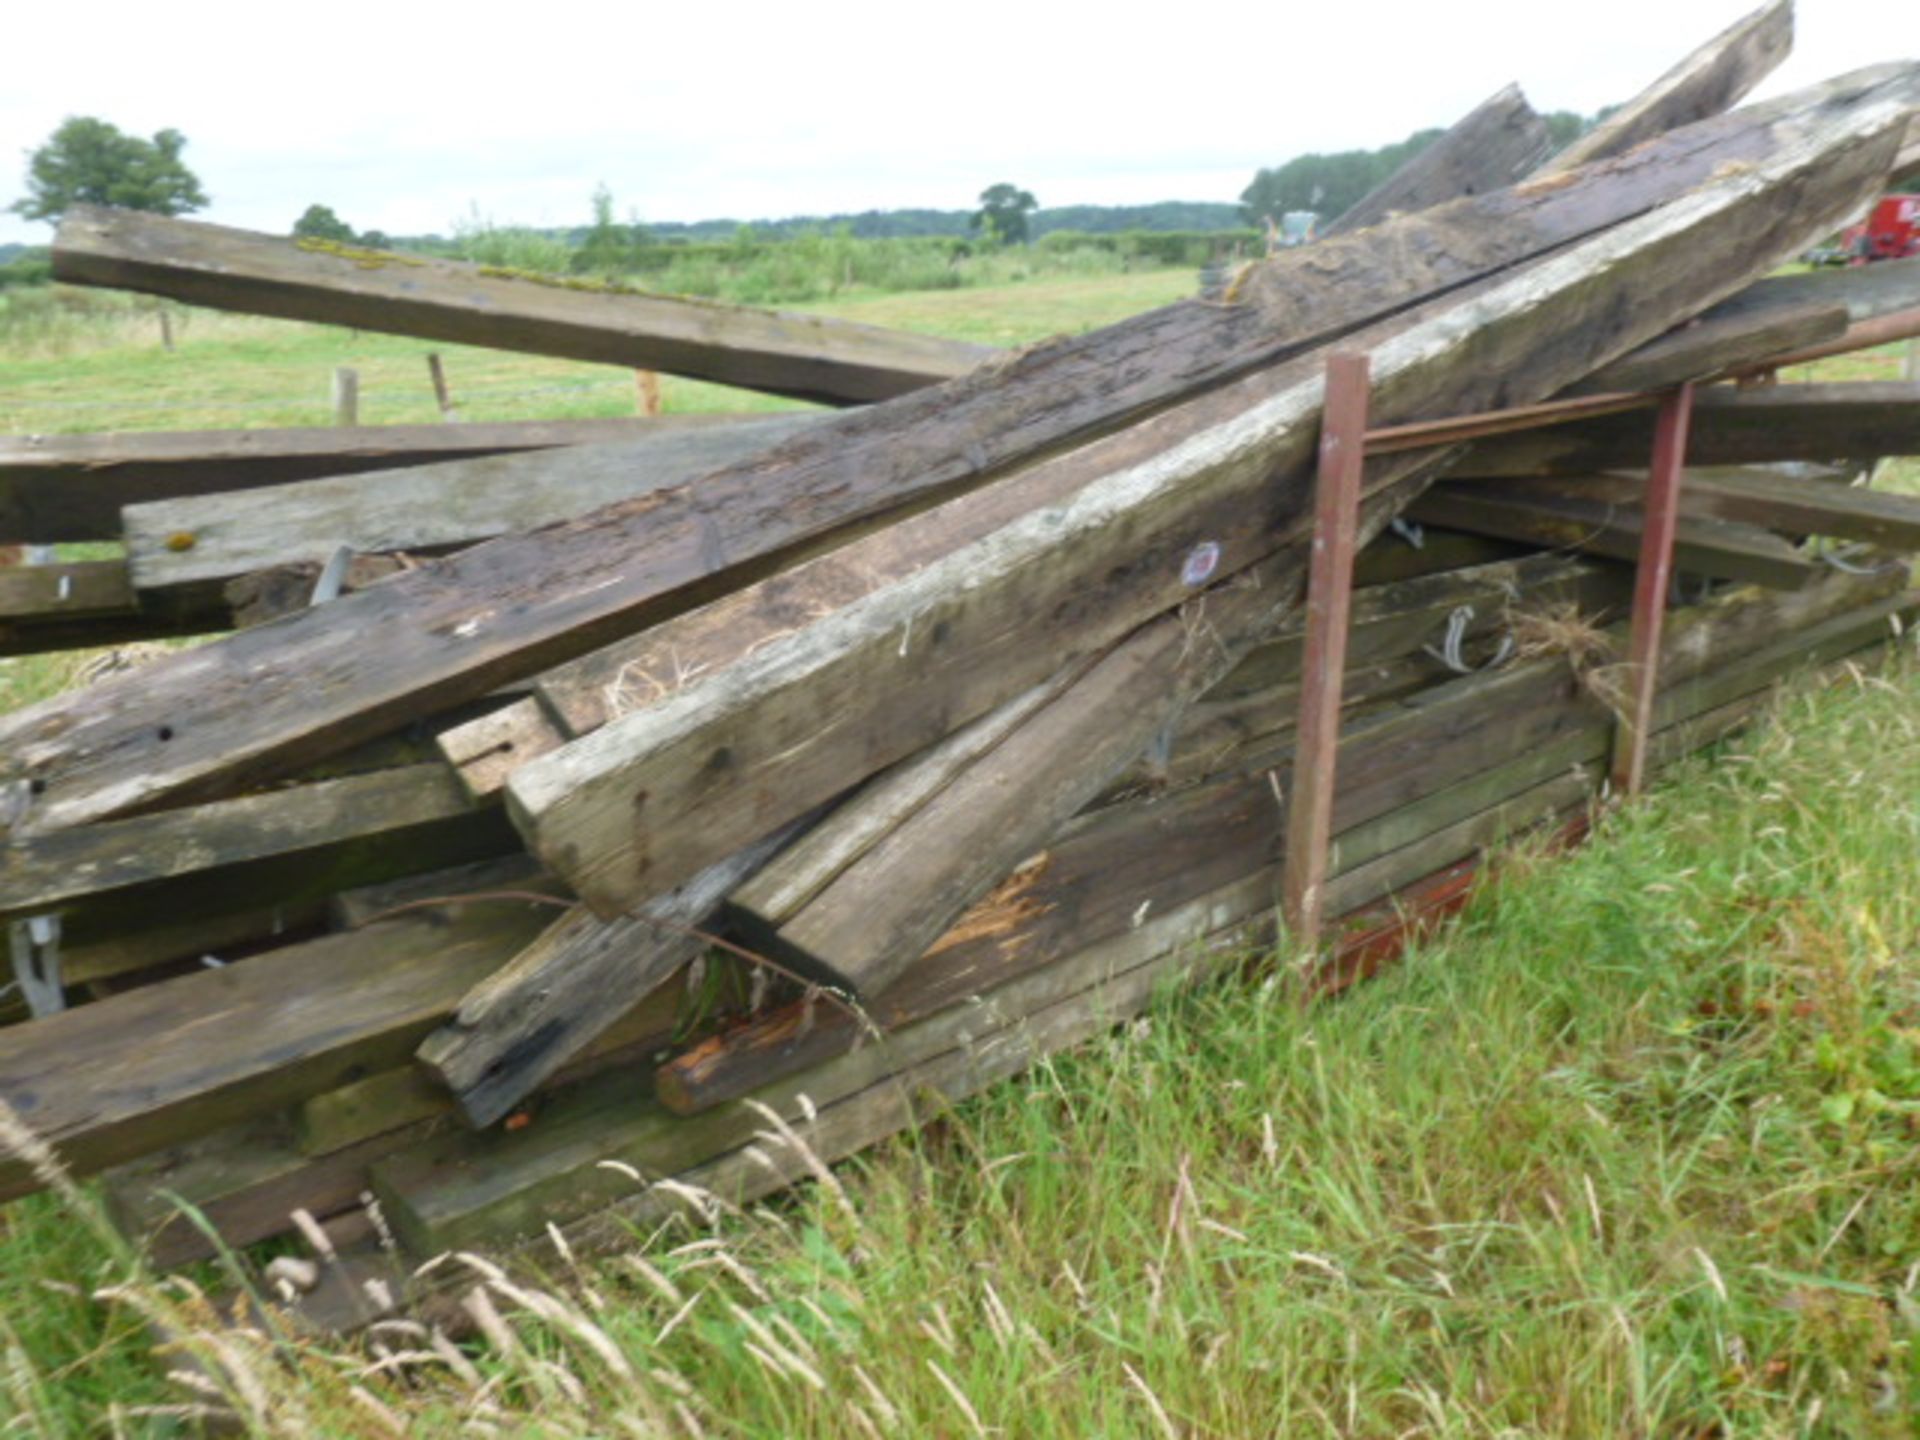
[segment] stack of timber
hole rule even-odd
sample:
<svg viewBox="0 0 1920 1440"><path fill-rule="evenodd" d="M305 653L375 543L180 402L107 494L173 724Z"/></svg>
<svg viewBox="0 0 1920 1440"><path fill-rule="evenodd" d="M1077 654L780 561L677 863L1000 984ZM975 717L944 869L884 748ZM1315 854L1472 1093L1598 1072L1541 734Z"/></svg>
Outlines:
<svg viewBox="0 0 1920 1440"><path fill-rule="evenodd" d="M734 1200L765 1193L1138 1010L1161 985L1229 970L1270 932L1309 672L1302 600L1327 358L1336 348L1370 355L1372 414L1342 698L1328 913L1342 918L1300 983L1331 991L1371 971L1408 924L1459 904L1481 852L1507 834L1578 824L1605 787L1646 508L1652 401L1686 381L1701 387L1674 551L1681 576L1656 674L1653 758L1670 762L1738 729L1795 670L1882 663L1920 603L1909 587L1920 503L1857 484L1864 460L1920 452L1920 402L1882 387L1710 385L1920 308L1920 267L1766 279L1881 189L1920 108L1920 68L1886 65L1740 111L1724 109L1784 51L1785 5L1771 4L1688 59L1576 159L1544 168L1516 95L1496 97L1359 224L1243 271L1226 293L1006 356L629 295L592 294L143 216L80 212L55 247L60 275L240 309L677 369L850 409L579 434L269 437L212 465L213 441L27 442L0 456L0 514L34 542L121 538L126 561L20 569L92 609L7 623L18 648L246 625L0 720L0 901L23 1011L0 1032L0 1096L79 1173L103 1176L122 1224L168 1262L275 1237L302 1211L332 1231L336 1260L302 1304L315 1319L358 1324L432 1282L409 1271L448 1248L507 1247L559 1225L579 1245L708 1191ZM0 1161L0 1199L36 1188L30 1166ZM372 1243L371 1200L400 1244Z"/></svg>

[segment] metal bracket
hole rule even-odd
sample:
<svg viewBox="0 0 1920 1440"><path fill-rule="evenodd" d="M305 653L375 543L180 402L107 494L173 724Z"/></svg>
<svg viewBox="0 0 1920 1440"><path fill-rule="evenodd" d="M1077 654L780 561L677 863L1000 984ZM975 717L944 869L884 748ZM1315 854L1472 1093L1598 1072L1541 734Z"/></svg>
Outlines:
<svg viewBox="0 0 1920 1440"><path fill-rule="evenodd" d="M12 922L10 928L11 961L15 979L33 1017L39 1018L63 1011L67 1006L60 970L61 921L57 914L42 914Z"/></svg>

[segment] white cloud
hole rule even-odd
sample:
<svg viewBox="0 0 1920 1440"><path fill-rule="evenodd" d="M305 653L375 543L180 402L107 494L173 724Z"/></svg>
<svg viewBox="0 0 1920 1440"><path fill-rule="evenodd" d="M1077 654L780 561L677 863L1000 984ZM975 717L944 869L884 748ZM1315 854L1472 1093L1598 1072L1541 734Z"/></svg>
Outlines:
<svg viewBox="0 0 1920 1440"><path fill-rule="evenodd" d="M1233 3L1145 9L987 0L952 6L824 0L812 4L638 5L576 0L547 14L517 6L276 7L222 0L107 0L84 13L37 5L9 17L9 80L0 95L0 205L21 193L26 154L68 114L94 114L141 134L172 125L190 137L187 157L214 200L204 219L281 231L312 201L330 204L354 225L404 233L447 229L472 206L502 222L584 223L595 184L610 184L620 208L651 219L752 218L900 206L966 207L985 184L1013 179L1050 204L1235 198L1255 169L1306 150L1378 145L1454 118L1511 79L1540 107L1588 111L1631 94L1755 0L1615 0L1601 11L1519 0L1348 4ZM1907 0L1806 0L1798 52L1769 90L1920 50L1920 15ZM46 227L0 218L0 240L45 238Z"/></svg>

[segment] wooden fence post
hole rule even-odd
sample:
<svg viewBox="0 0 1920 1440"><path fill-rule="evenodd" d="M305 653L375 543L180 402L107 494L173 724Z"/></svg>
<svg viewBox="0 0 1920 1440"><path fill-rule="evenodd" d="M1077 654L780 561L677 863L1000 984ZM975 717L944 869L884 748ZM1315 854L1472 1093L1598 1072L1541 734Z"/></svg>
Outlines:
<svg viewBox="0 0 1920 1440"><path fill-rule="evenodd" d="M635 370L637 411L642 416L658 416L661 412L660 378L658 372L650 370Z"/></svg>
<svg viewBox="0 0 1920 1440"><path fill-rule="evenodd" d="M337 367L333 374L332 391L335 425L346 427L355 426L358 422L358 380L357 371L348 367Z"/></svg>
<svg viewBox="0 0 1920 1440"><path fill-rule="evenodd" d="M457 419L457 412L453 404L440 355L436 352L430 352L426 358L438 408L443 420L451 422Z"/></svg>
<svg viewBox="0 0 1920 1440"><path fill-rule="evenodd" d="M1318 942L1330 863L1332 810L1361 488L1370 383L1370 364L1366 353L1337 351L1328 358L1310 564L1301 699L1288 811L1282 883L1282 913L1296 942L1308 947Z"/></svg>

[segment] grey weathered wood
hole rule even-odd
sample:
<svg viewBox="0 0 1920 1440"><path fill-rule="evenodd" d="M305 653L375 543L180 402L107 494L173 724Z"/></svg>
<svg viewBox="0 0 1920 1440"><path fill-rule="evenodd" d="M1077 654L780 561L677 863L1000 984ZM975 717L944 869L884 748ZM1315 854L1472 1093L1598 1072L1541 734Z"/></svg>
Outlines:
<svg viewBox="0 0 1920 1440"><path fill-rule="evenodd" d="M1793 0L1770 0L1682 59L1651 85L1553 158L1550 174L1623 153L1670 128L1713 115L1735 103L1787 57L1793 42Z"/></svg>
<svg viewBox="0 0 1920 1440"><path fill-rule="evenodd" d="M619 442L575 446L532 455L510 454L320 479L212 496L194 496L130 506L123 512L124 532L135 585L143 591L218 581L272 567L325 560L342 545L359 555L389 551L434 551L576 517L611 503L682 485L721 468L740 463L818 422L815 416L740 416L730 424L671 430Z"/></svg>
<svg viewBox="0 0 1920 1440"><path fill-rule="evenodd" d="M517 848L510 828L499 813L477 808L444 765L429 763L330 779L194 808L10 841L0 846L0 918L72 912L76 934L93 938L247 908L267 897L290 909L319 901L335 890L417 870L455 864Z"/></svg>
<svg viewBox="0 0 1920 1440"><path fill-rule="evenodd" d="M780 831L707 868L683 885L646 903L631 915L603 921L578 905L567 910L507 965L465 995L451 1019L422 1043L417 1060L451 1090L468 1122L478 1128L497 1121L639 1001L707 948L709 942L700 929L728 892L744 882L791 837Z"/></svg>
<svg viewBox="0 0 1920 1440"><path fill-rule="evenodd" d="M738 582L736 566L870 514L964 484L1298 349L1381 310L1406 307L1675 197L1734 161L1765 169L1765 157L1816 143L1801 139L1855 127L1881 106L1901 125L1916 78L1911 68L1882 67L1761 108L1662 137L1632 165L1584 172L1565 185L1470 198L1266 263L1244 306L1178 305L1115 328L1021 353L1002 364L822 425L757 463L542 531L497 539L312 611L164 661L136 687L105 686L82 700L54 700L0 721L0 779L25 778L39 787L26 823L43 829L223 793L596 648ZM1808 193L1849 187L1852 172L1882 160L1870 142L1857 147ZM1811 199L1779 224L1829 223ZM1619 337L1603 322L1586 335L1602 348ZM164 724L177 738L163 750L152 739Z"/></svg>
<svg viewBox="0 0 1920 1440"><path fill-rule="evenodd" d="M1416 500L1409 513L1416 519L1554 548L1634 560L1645 526L1641 506L1603 498L1578 498L1548 493L1537 487L1460 482L1443 485ZM1751 580L1783 589L1797 589L1814 575L1816 563L1780 538L1755 526L1698 516L1682 516L1676 529L1674 563L1678 571L1720 579Z"/></svg>
<svg viewBox="0 0 1920 1440"><path fill-rule="evenodd" d="M1059 667L1060 656L1091 652L1183 598L1183 571L1205 545L1220 546L1220 572L1231 575L1286 542L1301 513L1299 472L1320 399L1317 378L1274 390L1234 417L1182 432L1163 416L1172 443L1158 456L1104 473L1058 510L1038 511L722 671L697 676L671 696L519 769L508 780L509 806L522 832L590 905L607 913L674 882L877 767L925 745ZM1700 187L1686 202L1620 226L1375 346L1376 413L1389 422L1431 407L1467 411L1509 401L1520 384L1549 392L1649 338L1673 314L1700 309L1760 273L1878 185L1908 118L1905 104L1806 127L1773 159ZM1099 457L1100 443L1073 458Z"/></svg>
<svg viewBox="0 0 1920 1440"><path fill-rule="evenodd" d="M159 604L142 605L133 588L126 563L119 559L0 567L0 655L19 655L124 644L133 641L195 635L230 628L232 614L221 597L203 594L179 595Z"/></svg>
<svg viewBox="0 0 1920 1440"><path fill-rule="evenodd" d="M1688 451L1690 466L1747 465L1786 460L1827 460L1856 455L1903 455L1920 453L1920 386L1905 382L1856 382L1831 384L1795 384L1739 390L1717 386L1697 393ZM1644 467L1651 450L1653 422L1649 412L1627 413L1477 443L1454 472L1464 477L1518 477L1543 474L1572 475Z"/></svg>
<svg viewBox="0 0 1920 1440"><path fill-rule="evenodd" d="M1516 183L1550 151L1551 140L1544 121L1532 109L1517 85L1509 85L1474 109L1324 228L1322 237L1371 226L1393 213L1407 213Z"/></svg>
<svg viewBox="0 0 1920 1440"><path fill-rule="evenodd" d="M72 1167L85 1173L331 1089L373 1069L397 1064L451 1009L465 989L511 957L543 925L546 915L524 904L474 904L448 918L404 918L135 990L32 1023L0 1029L0 1097ZM0 1163L0 1198L27 1193L40 1184L24 1163Z"/></svg>
<svg viewBox="0 0 1920 1440"><path fill-rule="evenodd" d="M1713 321L1807 305L1812 306L1845 305L1850 323L1857 324L1920 307L1920 257L1838 269L1820 269L1767 277L1708 310L1701 319Z"/></svg>
<svg viewBox="0 0 1920 1440"><path fill-rule="evenodd" d="M961 373L993 353L985 347L822 317L678 298L422 257L303 241L130 211L76 205L65 213L52 250L55 277L65 282L144 291L203 306L686 375L769 392L841 404L884 399Z"/></svg>
<svg viewBox="0 0 1920 1440"><path fill-rule="evenodd" d="M1759 526L1785 534L1825 536L1872 544L1893 550L1920 551L1920 498L1825 480L1797 478L1757 467L1689 470L1681 495L1681 515ZM1521 494L1548 493L1610 504L1637 505L1644 492L1644 481L1633 475L1607 475L1586 477L1544 478L1510 482Z"/></svg>
<svg viewBox="0 0 1920 1440"><path fill-rule="evenodd" d="M335 367L332 376L332 399L336 427L355 429L358 425L358 372L351 367Z"/></svg>
<svg viewBox="0 0 1920 1440"><path fill-rule="evenodd" d="M640 418L474 423L459 426L425 425L89 434L0 436L0 538L37 543L118 539L120 510L125 505L488 455L624 440L737 423L731 414L693 414Z"/></svg>
<svg viewBox="0 0 1920 1440"><path fill-rule="evenodd" d="M1836 338L1848 328L1848 310L1843 304L1782 306L1778 311L1757 309L1693 321L1593 374L1569 390L1570 394L1602 394L1660 389L1688 380L1704 380L1800 346Z"/></svg>

